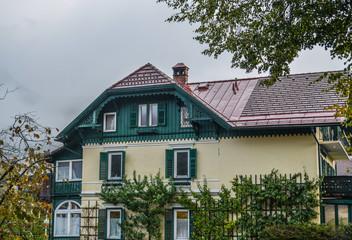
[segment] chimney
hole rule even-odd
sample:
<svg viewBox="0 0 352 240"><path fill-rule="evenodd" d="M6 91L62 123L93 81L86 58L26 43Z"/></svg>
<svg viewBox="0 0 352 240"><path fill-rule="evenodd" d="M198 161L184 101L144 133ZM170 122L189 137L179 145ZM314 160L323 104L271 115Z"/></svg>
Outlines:
<svg viewBox="0 0 352 240"><path fill-rule="evenodd" d="M183 84L187 84L188 82L188 70L189 68L183 63L179 63L172 67L173 71L173 80L176 82L182 82Z"/></svg>

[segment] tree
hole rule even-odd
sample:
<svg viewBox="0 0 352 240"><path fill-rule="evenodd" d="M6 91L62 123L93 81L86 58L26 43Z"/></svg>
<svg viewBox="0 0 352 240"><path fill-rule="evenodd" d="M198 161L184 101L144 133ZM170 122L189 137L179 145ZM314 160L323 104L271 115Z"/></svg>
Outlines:
<svg viewBox="0 0 352 240"><path fill-rule="evenodd" d="M1 185L0 190L0 239L40 239L44 238L45 232L43 227L45 220L50 217L50 213L51 205L45 202L39 201L38 196L44 180L48 178L48 174L51 168L43 148L51 144L52 133L50 128L42 126L29 114L15 116L13 125L7 129L0 131L0 181Z"/></svg>
<svg viewBox="0 0 352 240"><path fill-rule="evenodd" d="M163 2L179 12L169 18L168 21L181 22L188 20L190 24L197 24L195 39L201 43L209 46L202 53L216 58L224 52L232 53L232 67L238 67L250 72L257 69L258 73L269 72L270 77L262 83L268 86L272 85L282 76L288 75L290 71L289 65L298 55L301 50L311 49L316 46L320 46L330 51L331 58L346 59L345 66L343 72L326 74L317 81L327 76L332 88L340 96L347 100L343 106L331 106L337 110L337 116L346 116L346 122L351 126L352 112L352 97L351 93L352 83L351 63L352 57L352 2L348 0L224 0L157 0L157 2Z"/></svg>
<svg viewBox="0 0 352 240"><path fill-rule="evenodd" d="M121 226L123 235L128 239L143 239L148 232L148 239L161 239L160 227L162 218L166 212L165 208L168 204L172 203L176 195L176 188L172 180L168 183L163 182L159 172L156 176L144 177L143 178L139 175L137 176L134 170L133 179L128 179L125 175L122 180L122 185L115 187L107 185L102 187L101 198L106 202L115 204L122 203L129 212Z"/></svg>

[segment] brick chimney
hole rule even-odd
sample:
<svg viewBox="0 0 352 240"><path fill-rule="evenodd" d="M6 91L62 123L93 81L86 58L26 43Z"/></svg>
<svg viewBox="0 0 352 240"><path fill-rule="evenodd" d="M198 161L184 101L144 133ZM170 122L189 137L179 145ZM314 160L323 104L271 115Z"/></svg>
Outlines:
<svg viewBox="0 0 352 240"><path fill-rule="evenodd" d="M189 68L183 63L179 63L172 67L173 71L173 79L176 83L178 81L184 83L182 84L187 84L188 82L188 70Z"/></svg>

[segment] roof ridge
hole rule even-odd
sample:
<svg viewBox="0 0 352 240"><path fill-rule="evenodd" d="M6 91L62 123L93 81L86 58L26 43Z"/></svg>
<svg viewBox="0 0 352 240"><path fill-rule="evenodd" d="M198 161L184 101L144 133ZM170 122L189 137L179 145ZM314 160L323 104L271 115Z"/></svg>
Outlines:
<svg viewBox="0 0 352 240"><path fill-rule="evenodd" d="M142 72L144 69L149 68L153 70L162 77L163 77L165 82L174 83L175 83L173 79L150 63L148 63L144 65L131 73L119 81L108 88L109 89L113 89L120 86L120 85L124 85L122 84L127 81L132 77L140 72Z"/></svg>

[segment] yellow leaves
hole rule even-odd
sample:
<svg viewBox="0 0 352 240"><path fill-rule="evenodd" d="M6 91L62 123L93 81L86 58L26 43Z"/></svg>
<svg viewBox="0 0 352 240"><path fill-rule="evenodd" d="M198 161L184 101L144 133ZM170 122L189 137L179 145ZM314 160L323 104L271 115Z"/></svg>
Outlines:
<svg viewBox="0 0 352 240"><path fill-rule="evenodd" d="M40 138L39 134L34 133L33 136L38 139Z"/></svg>
<svg viewBox="0 0 352 240"><path fill-rule="evenodd" d="M0 140L0 145L3 145L4 144L3 140Z"/></svg>
<svg viewBox="0 0 352 240"><path fill-rule="evenodd" d="M29 129L29 125L27 123L25 126L26 129Z"/></svg>

